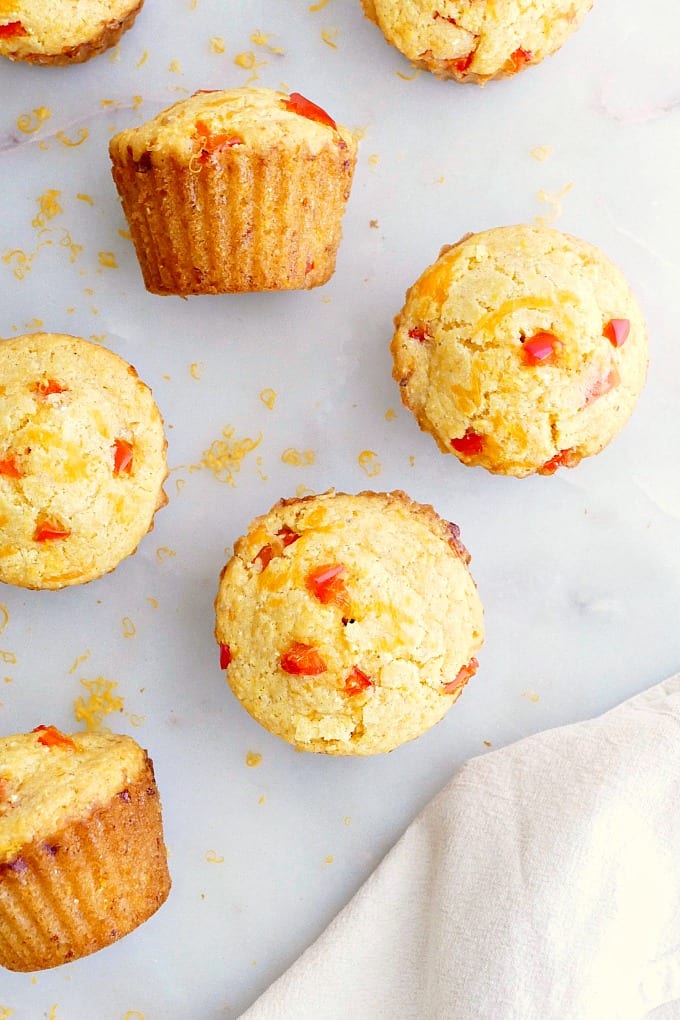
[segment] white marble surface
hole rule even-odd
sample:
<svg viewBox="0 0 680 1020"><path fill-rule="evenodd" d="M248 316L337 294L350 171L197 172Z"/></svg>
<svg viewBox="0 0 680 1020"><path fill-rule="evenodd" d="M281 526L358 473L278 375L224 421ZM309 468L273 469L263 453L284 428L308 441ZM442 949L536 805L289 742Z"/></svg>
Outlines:
<svg viewBox="0 0 680 1020"><path fill-rule="evenodd" d="M124 1020L233 1019L299 954L357 888L401 831L464 759L544 728L596 714L680 668L680 450L679 347L680 12L674 0L651 0L644 12L634 0L599 0L581 28L558 55L520 76L479 89L417 75L362 15L358 0L332 0L318 12L299 0L150 0L116 53L71 69L30 68L3 61L0 70L0 334L9 336L39 328L97 337L132 363L151 386L169 427L170 501L136 554L103 580L61 594L0 590L8 618L0 633L0 732L11 734L47 721L71 730L82 678L116 681L125 711L106 720L148 746L157 767L174 883L167 905L137 932L91 958L37 976L0 973L0 1014L18 1020ZM299 754L255 724L235 702L218 667L211 608L226 550L253 516L298 489L403 488L460 525L486 611L487 637L478 674L446 719L428 735L388 756L354 761ZM441 248L467 231L541 217L600 246L626 271L649 321L651 360L647 387L624 433L601 455L551 478L503 479L445 457L400 406L389 357L391 323L406 290ZM106 141L115 130L142 121L194 89L238 86L252 77L233 60L249 50L256 55L258 83L304 92L348 126L365 130L336 273L326 287L306 293L189 299L159 298L145 293L110 175ZM195 464L228 424L238 438L263 436L229 486ZM56 189L63 212L39 226L38 196ZM34 134L17 130L17 118L45 106L52 113ZM314 452L314 463L295 468L280 458L286 448ZM374 450L376 475L368 477L357 458ZM250 40L256 29L268 34L276 53ZM266 387L278 393L273 411L259 397ZM100 265L99 252L113 252L117 269ZM245 765L250 750L263 756L258 768ZM226 53L211 51L214 36L224 37ZM543 162L531 154L538 146L551 149ZM21 269L15 248L32 257Z"/></svg>

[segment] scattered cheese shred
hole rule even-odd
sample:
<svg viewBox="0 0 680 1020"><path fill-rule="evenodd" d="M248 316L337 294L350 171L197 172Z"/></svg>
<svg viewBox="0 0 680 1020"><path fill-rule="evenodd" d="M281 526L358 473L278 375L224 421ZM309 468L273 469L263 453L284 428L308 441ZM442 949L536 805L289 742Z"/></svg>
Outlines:
<svg viewBox="0 0 680 1020"><path fill-rule="evenodd" d="M76 196L77 199L85 202L92 206L94 205L94 201L90 195L83 193L77 193Z"/></svg>
<svg viewBox="0 0 680 1020"><path fill-rule="evenodd" d="M317 12L321 10L328 4L329 0L318 0L318 2L313 4L309 6L309 11L313 13Z"/></svg>
<svg viewBox="0 0 680 1020"><path fill-rule="evenodd" d="M4 631L9 621L9 612L5 604L0 604L0 634Z"/></svg>
<svg viewBox="0 0 680 1020"><path fill-rule="evenodd" d="M176 552L172 549L168 547L159 547L156 552L157 559L161 562L166 559L176 557Z"/></svg>
<svg viewBox="0 0 680 1020"><path fill-rule="evenodd" d="M39 208L39 212L32 221L33 228L41 228L45 226L48 221L63 212L63 207L59 204L58 199L61 195L61 191L56 189L49 189L39 196L37 200Z"/></svg>
<svg viewBox="0 0 680 1020"><path fill-rule="evenodd" d="M405 81L413 81L417 79L421 73L422 69L420 68L414 68L415 73L412 75L407 75L401 72L397 71L396 73L398 77Z"/></svg>
<svg viewBox="0 0 680 1020"><path fill-rule="evenodd" d="M126 616L122 618L123 637L130 638L136 635L137 631L134 623L130 617Z"/></svg>
<svg viewBox="0 0 680 1020"><path fill-rule="evenodd" d="M255 45L267 49L270 53L282 55L286 52L282 47L273 46L269 41L270 35L262 32L258 30L250 35L250 41Z"/></svg>
<svg viewBox="0 0 680 1020"><path fill-rule="evenodd" d="M534 691L528 689L522 692L522 696L526 698L533 703L537 703L540 699L540 695Z"/></svg>
<svg viewBox="0 0 680 1020"><path fill-rule="evenodd" d="M219 864L224 862L224 856L220 855L214 850L208 850L206 853L205 858L208 863L214 863Z"/></svg>
<svg viewBox="0 0 680 1020"><path fill-rule="evenodd" d="M259 395L261 401L269 410L273 410L277 397L277 392L270 388L266 388L261 391Z"/></svg>
<svg viewBox="0 0 680 1020"><path fill-rule="evenodd" d="M334 856L332 855L327 855L325 858L325 864L330 864L334 863Z"/></svg>
<svg viewBox="0 0 680 1020"><path fill-rule="evenodd" d="M32 114L24 114L19 117L17 121L17 127L22 133L29 134L37 132L45 121L52 116L52 112L50 108L46 107L38 107L32 111Z"/></svg>
<svg viewBox="0 0 680 1020"><path fill-rule="evenodd" d="M367 163L371 166L376 166L380 163L380 158L379 154L374 153L368 157Z"/></svg>
<svg viewBox="0 0 680 1020"><path fill-rule="evenodd" d="M368 477L374 477L380 474L382 466L377 458L377 454L373 451L369 450L363 450L358 457L358 462L360 466L364 471Z"/></svg>
<svg viewBox="0 0 680 1020"><path fill-rule="evenodd" d="M147 601L150 603L153 608L158 608L159 606L159 602L157 598L153 597L147 597Z"/></svg>
<svg viewBox="0 0 680 1020"><path fill-rule="evenodd" d="M211 37L209 41L212 52L219 54L224 54L226 49L224 39L218 36L213 36L215 37Z"/></svg>
<svg viewBox="0 0 680 1020"><path fill-rule="evenodd" d="M336 27L325 29L321 30L321 37L323 42L330 47L334 49L338 49L336 41L340 30Z"/></svg>
<svg viewBox="0 0 680 1020"><path fill-rule="evenodd" d="M176 73L180 74L183 73L179 60L173 59L170 64L168 70L172 73Z"/></svg>
<svg viewBox="0 0 680 1020"><path fill-rule="evenodd" d="M12 1008L3 1006L0 1005L0 1020L8 1020L14 1015L14 1011Z"/></svg>
<svg viewBox="0 0 680 1020"><path fill-rule="evenodd" d="M145 49L141 57L136 66L139 68L143 66L147 62L149 55L148 49Z"/></svg>
<svg viewBox="0 0 680 1020"><path fill-rule="evenodd" d="M531 156L538 161L542 162L549 158L554 151L552 147L548 145L536 146L530 152Z"/></svg>
<svg viewBox="0 0 680 1020"><path fill-rule="evenodd" d="M100 265L105 268L110 268L114 269L119 267L118 266L114 253L109 251L100 251L98 254L98 260Z"/></svg>
<svg viewBox="0 0 680 1020"><path fill-rule="evenodd" d="M249 751L246 755L245 762L248 767L256 767L260 765L263 761L263 757L261 753Z"/></svg>
<svg viewBox="0 0 680 1020"><path fill-rule="evenodd" d="M569 182L558 192L552 193L542 190L539 191L537 196L540 202L552 207L546 215L534 217L534 222L542 226L548 225L556 221L562 215L562 198L573 188L573 182Z"/></svg>
<svg viewBox="0 0 680 1020"><path fill-rule="evenodd" d="M262 438L261 433L256 440L245 436L242 440L235 437L235 430L233 426L228 425L223 428L222 433L223 438L213 441L209 449L204 452L198 468L207 468L212 471L217 479L230 485L235 486L234 474L238 472L245 457L260 445Z"/></svg>
<svg viewBox="0 0 680 1020"><path fill-rule="evenodd" d="M127 717L129 721L132 726L137 727L141 726L145 720L145 716L132 713L130 713Z"/></svg>
<svg viewBox="0 0 680 1020"><path fill-rule="evenodd" d="M395 420L397 416L397 412L392 408L388 408L384 416L386 421L391 421Z"/></svg>
<svg viewBox="0 0 680 1020"><path fill-rule="evenodd" d="M88 648L83 654L76 658L73 664L68 671L68 674L71 675L76 672L76 671L81 664L89 659L91 653Z"/></svg>
<svg viewBox="0 0 680 1020"><path fill-rule="evenodd" d="M89 136L89 129L83 126L79 130L78 136L74 139L69 139L63 130L56 133L56 137L65 147L76 147L82 144Z"/></svg>
<svg viewBox="0 0 680 1020"><path fill-rule="evenodd" d="M13 665L17 663L17 658L14 652L4 650L0 652L0 657L5 663Z"/></svg>
<svg viewBox="0 0 680 1020"><path fill-rule="evenodd" d="M299 451L294 448L288 448L281 454L281 460L288 465L297 467L315 464L316 459L316 455L314 450Z"/></svg>
<svg viewBox="0 0 680 1020"><path fill-rule="evenodd" d="M195 380L199 380L202 374L203 368L202 364L194 362L190 364L190 368L189 369L191 377Z"/></svg>
<svg viewBox="0 0 680 1020"><path fill-rule="evenodd" d="M122 697L113 693L118 686L117 682L99 677L92 681L81 679L80 683L88 693L87 698L80 696L74 701L74 715L77 722L84 722L87 730L92 731L100 729L104 718L112 712L123 712L124 702Z"/></svg>

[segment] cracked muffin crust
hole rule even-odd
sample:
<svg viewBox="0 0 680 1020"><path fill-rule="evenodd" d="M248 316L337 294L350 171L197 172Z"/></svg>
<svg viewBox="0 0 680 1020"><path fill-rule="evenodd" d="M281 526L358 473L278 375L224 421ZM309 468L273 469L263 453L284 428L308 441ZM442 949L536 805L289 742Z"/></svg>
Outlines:
<svg viewBox="0 0 680 1020"><path fill-rule="evenodd" d="M358 146L352 133L300 94L245 87L240 89L199 91L143 124L116 134L109 143L113 177L120 196L147 289L153 293L188 295L313 288L326 282L334 272L344 211L350 193Z"/></svg>
<svg viewBox="0 0 680 1020"><path fill-rule="evenodd" d="M162 905L171 889L164 843L160 801L150 757L131 737L109 733L84 732L67 735L52 726L41 726L29 733L0 738L0 965L15 971L34 971L54 967L97 951L138 927Z"/></svg>
<svg viewBox="0 0 680 1020"><path fill-rule="evenodd" d="M519 477L534 473L551 474L560 466L574 467L582 458L598 453L618 434L633 410L646 379L647 339L643 315L620 270L596 247L552 228L523 225L497 228L466 236L453 246L443 248L439 258L408 291L404 307L396 317L392 343L393 375L400 387L402 401L413 413L422 429L432 434L442 452L455 454L464 463Z"/></svg>
<svg viewBox="0 0 680 1020"><path fill-rule="evenodd" d="M129 364L108 349L83 339L62 334L36 333L0 341L0 581L28 588L56 589L89 581L114 569L120 561L132 553L152 526L155 512L167 501L162 485L167 475L166 444L162 419L149 390Z"/></svg>
<svg viewBox="0 0 680 1020"><path fill-rule="evenodd" d="M118 43L120 38L133 24L143 5L143 0L58 0L52 3L41 0L0 0L0 55L13 60L46 65L65 65L84 62Z"/></svg>
<svg viewBox="0 0 680 1020"><path fill-rule="evenodd" d="M252 521L247 534L236 541L233 556L222 572L216 603L216 635L229 685L250 714L267 729L302 750L336 754L370 755L391 750L425 732L445 715L477 668L476 653L483 643L483 610L468 566L469 557L458 537L457 527L441 519L432 507L415 503L404 492L344 494L331 491L321 495L280 501L266 514Z"/></svg>
<svg viewBox="0 0 680 1020"><path fill-rule="evenodd" d="M594 0L362 0L365 15L377 24L388 41L415 65L431 72L438 77L482 84L489 80L513 75L527 67L540 63L545 57L557 51L576 29L592 6Z"/></svg>

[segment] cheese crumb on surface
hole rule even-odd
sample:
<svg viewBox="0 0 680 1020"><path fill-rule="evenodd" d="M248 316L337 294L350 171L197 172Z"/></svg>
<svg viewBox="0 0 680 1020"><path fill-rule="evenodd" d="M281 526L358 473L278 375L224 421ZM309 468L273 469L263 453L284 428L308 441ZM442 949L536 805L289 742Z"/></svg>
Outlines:
<svg viewBox="0 0 680 1020"><path fill-rule="evenodd" d="M533 703L537 703L540 699L540 695L536 692L532 690L528 689L522 692L522 696L526 698Z"/></svg>
<svg viewBox="0 0 680 1020"><path fill-rule="evenodd" d="M139 68L143 66L148 59L149 53L148 49L145 49L141 57L136 66Z"/></svg>
<svg viewBox="0 0 680 1020"><path fill-rule="evenodd" d="M397 416L397 412L392 408L388 408L384 416L386 421L391 421L395 420Z"/></svg>
<svg viewBox="0 0 680 1020"><path fill-rule="evenodd" d="M217 480L235 487L234 474L240 470L242 462L247 455L259 446L263 438L261 433L256 440L249 437L241 439L235 438L235 427L228 425L223 428L222 433L223 438L214 440L209 449L204 452L200 462L195 468L207 468L213 472Z"/></svg>
<svg viewBox="0 0 680 1020"><path fill-rule="evenodd" d="M211 37L209 41L212 52L219 54L224 54L226 49L223 37L215 36Z"/></svg>
<svg viewBox="0 0 680 1020"><path fill-rule="evenodd" d="M269 410L273 410L277 397L277 392L270 388L266 388L261 391L259 395L262 402Z"/></svg>
<svg viewBox="0 0 680 1020"><path fill-rule="evenodd" d="M123 635L125 638L129 638L135 636L137 632L136 627L133 621L127 616L122 618Z"/></svg>
<svg viewBox="0 0 680 1020"><path fill-rule="evenodd" d="M80 683L88 693L87 698L80 696L74 701L74 715L77 722L84 722L87 730L92 731L99 730L105 717L114 712L122 712L124 707L124 699L119 695L113 693L118 686L118 682L106 680L103 676L90 681L81 679Z"/></svg>
<svg viewBox="0 0 680 1020"><path fill-rule="evenodd" d="M294 448L287 448L281 455L281 460L288 465L298 467L310 465L314 464L316 460L316 455L314 450L299 451Z"/></svg>
<svg viewBox="0 0 680 1020"><path fill-rule="evenodd" d="M68 671L68 674L71 675L76 671L78 667L90 657L91 653L88 648L83 654L76 658L73 664Z"/></svg>
<svg viewBox="0 0 680 1020"><path fill-rule="evenodd" d="M48 189L37 198L39 212L32 221L33 228L41 228L45 226L47 222L59 214L63 212L63 207L59 204L58 199L61 195L61 191L56 189Z"/></svg>
<svg viewBox="0 0 680 1020"><path fill-rule="evenodd" d="M309 12L317 12L323 9L328 4L329 0L317 0L319 1L309 6Z"/></svg>
<svg viewBox="0 0 680 1020"><path fill-rule="evenodd" d="M78 134L74 139L70 139L63 130L57 132L56 137L65 147L76 147L81 145L89 136L89 129L86 127L80 127Z"/></svg>
<svg viewBox="0 0 680 1020"><path fill-rule="evenodd" d="M176 552L172 549L168 547L159 547L156 552L156 556L160 563L166 559L172 558L176 556Z"/></svg>
<svg viewBox="0 0 680 1020"><path fill-rule="evenodd" d="M0 653L0 657L4 663L15 665L17 663L17 659L16 654L10 651L2 650Z"/></svg>
<svg viewBox="0 0 680 1020"><path fill-rule="evenodd" d="M337 43L336 41L340 30L336 27L323 29L321 35L322 40L325 44L334 49L337 49Z"/></svg>
<svg viewBox="0 0 680 1020"><path fill-rule="evenodd" d="M223 863L225 858L214 850L208 850L206 853L205 858L208 863Z"/></svg>
<svg viewBox="0 0 680 1020"><path fill-rule="evenodd" d="M202 374L203 368L202 364L195 362L191 364L189 369L191 377L196 380L200 379Z"/></svg>
<svg viewBox="0 0 680 1020"><path fill-rule="evenodd" d="M118 264L113 252L107 251L100 251L98 254L98 260L100 265L105 268L110 268L114 269L118 268Z"/></svg>
<svg viewBox="0 0 680 1020"><path fill-rule="evenodd" d="M261 753L249 751L246 755L245 761L248 767L256 767L260 765L263 761L263 757Z"/></svg>
<svg viewBox="0 0 680 1020"><path fill-rule="evenodd" d="M256 31L250 35L250 40L254 45L262 47L274 54L284 55L285 51L282 47L273 46L269 41L270 34L266 34L260 31Z"/></svg>
<svg viewBox="0 0 680 1020"><path fill-rule="evenodd" d="M368 477L376 477L382 470L382 466L375 452L370 450L363 450L358 457L358 463Z"/></svg>
<svg viewBox="0 0 680 1020"><path fill-rule="evenodd" d="M0 604L0 634L4 631L9 621L9 612L7 608L4 604Z"/></svg>
<svg viewBox="0 0 680 1020"><path fill-rule="evenodd" d="M540 162L542 162L549 158L553 153L553 147L548 145L537 146L532 149L530 153L533 158Z"/></svg>
<svg viewBox="0 0 680 1020"><path fill-rule="evenodd" d="M37 132L45 121L49 119L52 115L51 109L47 107L39 107L33 110L31 114L24 114L19 117L17 121L17 127L22 133L29 134Z"/></svg>
<svg viewBox="0 0 680 1020"><path fill-rule="evenodd" d="M542 189L538 192L537 197L539 201L551 207L546 215L539 215L534 218L534 222L540 226L546 226L558 220L562 213L562 199L573 187L573 182L569 182L559 191L554 193L548 192Z"/></svg>

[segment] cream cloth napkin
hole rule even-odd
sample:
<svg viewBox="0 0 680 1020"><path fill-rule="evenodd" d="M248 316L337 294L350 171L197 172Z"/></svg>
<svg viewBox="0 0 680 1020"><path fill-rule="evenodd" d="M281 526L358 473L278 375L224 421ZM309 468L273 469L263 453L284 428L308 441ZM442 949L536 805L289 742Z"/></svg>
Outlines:
<svg viewBox="0 0 680 1020"><path fill-rule="evenodd" d="M413 823L352 900L301 958L243 1014L241 1020L416 1020L638 1020L665 1003L654 1018L680 1019L680 944L680 673L596 719L544 732L467 762Z"/></svg>

